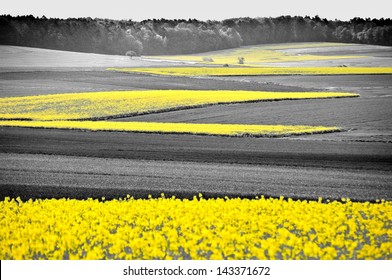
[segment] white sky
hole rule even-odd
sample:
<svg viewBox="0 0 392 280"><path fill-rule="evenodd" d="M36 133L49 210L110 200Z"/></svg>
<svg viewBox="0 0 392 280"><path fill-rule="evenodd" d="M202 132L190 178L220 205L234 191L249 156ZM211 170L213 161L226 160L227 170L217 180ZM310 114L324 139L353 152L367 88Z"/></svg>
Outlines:
<svg viewBox="0 0 392 280"><path fill-rule="evenodd" d="M347 20L355 17L372 18L392 18L392 1L388 0L325 0L321 1L313 0L270 0L266 1L260 0L193 0L189 1L181 0L140 0L136 1L130 0L94 0L65 0L61 1L49 0L3 0L0 6L0 14L23 15L29 15L61 18L76 17L82 17L120 19L130 19L137 21L156 18L179 19L195 18L201 20L219 20L236 17L275 17L283 15L300 16L308 15L312 17L318 14L321 18Z"/></svg>

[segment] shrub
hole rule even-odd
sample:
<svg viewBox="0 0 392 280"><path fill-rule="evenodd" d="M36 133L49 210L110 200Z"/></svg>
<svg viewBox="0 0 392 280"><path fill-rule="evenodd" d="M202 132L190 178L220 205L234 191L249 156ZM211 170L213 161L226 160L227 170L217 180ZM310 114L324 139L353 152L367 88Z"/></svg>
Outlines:
<svg viewBox="0 0 392 280"><path fill-rule="evenodd" d="M125 55L130 57L131 59L135 56L139 56L138 55L135 51L129 50L131 51L127 51Z"/></svg>
<svg viewBox="0 0 392 280"><path fill-rule="evenodd" d="M208 57L203 57L203 61L206 62L214 62L214 60L212 58Z"/></svg>

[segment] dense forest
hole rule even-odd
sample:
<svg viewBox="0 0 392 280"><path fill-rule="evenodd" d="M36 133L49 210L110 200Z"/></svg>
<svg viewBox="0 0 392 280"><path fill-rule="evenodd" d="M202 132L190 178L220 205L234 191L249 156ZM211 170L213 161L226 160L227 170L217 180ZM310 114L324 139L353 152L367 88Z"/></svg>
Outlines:
<svg viewBox="0 0 392 280"><path fill-rule="evenodd" d="M269 43L319 41L330 42L358 43L384 45L392 46L392 19L370 19L354 18L349 21L328 20L315 17L282 16L275 18L237 18L220 21L199 21L195 19L183 20L150 19L142 21L81 18L58 19L42 17L1 15L0 20L0 44L26 46L72 51L108 54L124 54L129 50L141 55L184 54L224 49L248 45Z"/></svg>

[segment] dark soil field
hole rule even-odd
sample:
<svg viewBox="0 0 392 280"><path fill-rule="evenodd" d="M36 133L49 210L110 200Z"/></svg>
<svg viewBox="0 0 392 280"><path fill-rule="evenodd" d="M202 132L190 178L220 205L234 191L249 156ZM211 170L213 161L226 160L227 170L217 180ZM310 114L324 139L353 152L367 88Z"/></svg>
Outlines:
<svg viewBox="0 0 392 280"><path fill-rule="evenodd" d="M149 194L158 195L163 192L169 195L188 197L202 192L206 197L229 196L253 197L259 195L278 197L282 196L307 199L348 197L354 200L392 199L392 93L392 75L308 76L288 76L209 78L161 77L105 71L105 67L110 67L110 58L105 57L98 66L80 64L77 68L61 64L37 65L32 62L28 66L7 64L0 65L0 97L72 92L147 89L227 89L273 91L347 91L361 94L359 98L299 101L287 101L241 104L220 105L202 108L148 115L119 120L124 121L283 124L341 126L346 132L269 139L265 138L233 138L206 136L100 132L69 130L14 128L0 127L0 200L6 196L27 198L42 197L73 197L78 198L97 197L118 198L128 194L138 197L145 197ZM135 67L148 66L151 62L135 61L121 61L120 66L134 63Z"/></svg>
<svg viewBox="0 0 392 280"><path fill-rule="evenodd" d="M309 91L309 89L297 86L289 86L276 84L253 82L253 83L237 81L222 81L205 78L167 77L154 76L115 72L99 68L95 70L88 69L87 71L50 71L46 69L42 71L34 71L12 72L0 72L0 97L13 96L18 96L80 92L106 91L115 90L133 90L156 89L190 89L201 90L206 89L217 90L221 89L230 90L253 90L276 91Z"/></svg>
<svg viewBox="0 0 392 280"><path fill-rule="evenodd" d="M304 100L269 102L264 102L248 104L240 104L220 105L213 108L204 108L147 115L125 119L119 119L119 121L149 121L172 122L219 123L241 123L252 124L263 123L267 124L314 125L338 126L350 132L305 136L309 139L392 142L392 75L357 75L335 76L293 76L245 77L213 78L220 82L224 81L229 83L234 81L244 85L258 85L259 90L264 90L265 85L278 91L282 87L287 87L294 90L313 91L337 91L358 93L362 96L358 98L319 100Z"/></svg>

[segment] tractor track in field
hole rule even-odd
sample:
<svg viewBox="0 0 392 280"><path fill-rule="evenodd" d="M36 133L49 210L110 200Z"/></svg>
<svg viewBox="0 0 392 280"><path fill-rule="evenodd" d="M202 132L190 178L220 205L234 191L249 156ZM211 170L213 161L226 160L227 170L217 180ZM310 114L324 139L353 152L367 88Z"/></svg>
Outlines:
<svg viewBox="0 0 392 280"><path fill-rule="evenodd" d="M387 143L354 143L307 141L289 139L233 138L184 135L169 135L134 133L95 132L41 129L9 128L0 128L0 156L2 163L0 170L0 197L44 198L59 197L81 198L94 197L119 198L129 194L135 197L146 198L149 194L156 195L163 193L170 196L189 198L202 192L205 197L253 197L262 195L274 197L282 196L305 199L317 199L321 197L328 199L338 199L345 197L358 201L373 201L377 199L392 199L392 189L390 183L392 179L392 154Z"/></svg>

